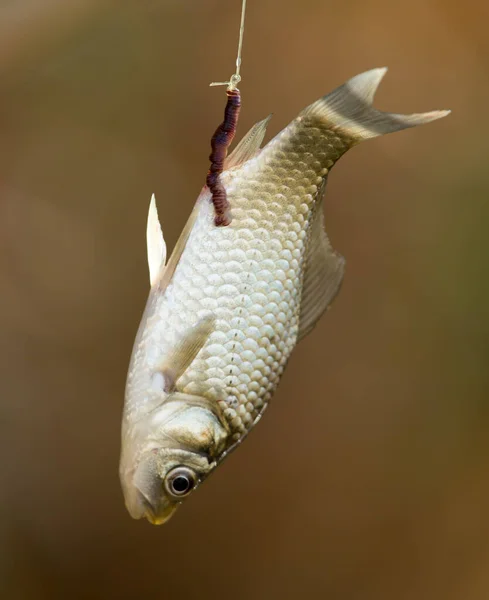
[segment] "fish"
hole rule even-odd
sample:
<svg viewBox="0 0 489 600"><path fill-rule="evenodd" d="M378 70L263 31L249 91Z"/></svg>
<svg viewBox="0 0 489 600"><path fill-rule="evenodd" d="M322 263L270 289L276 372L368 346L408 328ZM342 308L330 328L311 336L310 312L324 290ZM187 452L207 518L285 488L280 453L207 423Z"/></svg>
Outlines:
<svg viewBox="0 0 489 600"><path fill-rule="evenodd" d="M387 69L377 68L358 75L310 105L261 149L270 116L256 124L226 159L219 179L225 190L231 218L228 226L216 226L209 188L204 187L168 260L154 195L150 203L147 227L147 247L151 289L135 341L128 372L121 435L120 479L127 509L134 519L146 518L151 524L163 524L241 442L259 421L270 402L294 347L309 334L338 294L345 274L345 260L332 246L326 233L323 209L326 184L331 169L346 151L363 141L440 119L451 111L437 111L408 115L381 112L373 107L373 97Z"/></svg>

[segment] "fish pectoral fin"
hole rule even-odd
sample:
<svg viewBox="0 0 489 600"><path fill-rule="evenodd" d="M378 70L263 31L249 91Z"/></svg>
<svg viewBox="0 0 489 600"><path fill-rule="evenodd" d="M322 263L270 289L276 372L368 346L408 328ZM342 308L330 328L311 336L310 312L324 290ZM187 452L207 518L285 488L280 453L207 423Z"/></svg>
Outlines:
<svg viewBox="0 0 489 600"><path fill-rule="evenodd" d="M306 258L306 265L304 275L299 324L298 341L304 338L314 327L321 316L329 307L338 293L344 276L345 264L345 259L332 248L324 228L323 201L317 205L316 213L311 224L311 231Z"/></svg>
<svg viewBox="0 0 489 600"><path fill-rule="evenodd" d="M207 341L209 337L215 328L216 319L212 314L203 318L187 330L168 355L162 361L156 370L165 376L164 391L167 392L174 390L176 383L194 360Z"/></svg>
<svg viewBox="0 0 489 600"><path fill-rule="evenodd" d="M255 124L241 140L230 155L226 159L224 163L224 170L228 170L243 164L255 156L255 155L259 150L265 136L267 127L272 115L269 115L267 118Z"/></svg>
<svg viewBox="0 0 489 600"><path fill-rule="evenodd" d="M149 270L150 282L151 288L157 280L161 269L166 264L166 246L158 216L155 198L153 193L150 203L148 214L146 235L147 241L147 253Z"/></svg>

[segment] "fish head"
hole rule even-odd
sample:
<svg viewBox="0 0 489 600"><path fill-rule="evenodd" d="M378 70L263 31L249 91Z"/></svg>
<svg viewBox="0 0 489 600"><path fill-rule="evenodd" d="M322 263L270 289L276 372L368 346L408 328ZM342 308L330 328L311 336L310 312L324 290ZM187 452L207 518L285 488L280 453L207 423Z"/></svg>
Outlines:
<svg viewBox="0 0 489 600"><path fill-rule="evenodd" d="M120 474L127 510L134 519L146 518L152 524L159 525L168 521L180 504L191 495L215 467L224 449L229 433L227 426L215 411L203 405L186 404L185 400L181 400L165 403L137 432L133 432L133 438L123 449Z"/></svg>

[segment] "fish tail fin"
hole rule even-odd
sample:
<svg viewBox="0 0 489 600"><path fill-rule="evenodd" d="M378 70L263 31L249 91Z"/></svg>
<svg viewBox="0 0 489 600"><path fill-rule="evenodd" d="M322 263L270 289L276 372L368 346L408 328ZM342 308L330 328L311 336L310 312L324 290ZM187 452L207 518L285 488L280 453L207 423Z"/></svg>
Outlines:
<svg viewBox="0 0 489 600"><path fill-rule="evenodd" d="M379 111L372 106L375 93L388 68L376 68L355 76L329 94L320 99L308 107L301 113L300 117L312 117L328 123L329 129L336 130L353 139L355 143L368 139L430 122L446 116L451 112L447 110L439 110L417 114L405 115Z"/></svg>

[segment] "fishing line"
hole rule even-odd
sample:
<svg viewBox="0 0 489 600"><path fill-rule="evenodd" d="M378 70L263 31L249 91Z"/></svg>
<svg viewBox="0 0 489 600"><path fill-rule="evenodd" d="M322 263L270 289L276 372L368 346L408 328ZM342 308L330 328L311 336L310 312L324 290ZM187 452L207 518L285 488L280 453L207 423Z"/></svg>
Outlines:
<svg viewBox="0 0 489 600"><path fill-rule="evenodd" d="M239 35L237 56L236 63L236 72L231 76L229 81L223 82L214 82L210 83L210 86L220 86L224 85L228 86L228 91L233 91L237 89L237 85L241 80L240 72L241 62L242 49L245 25L246 1L248 0L242 0L242 5L240 26Z"/></svg>

